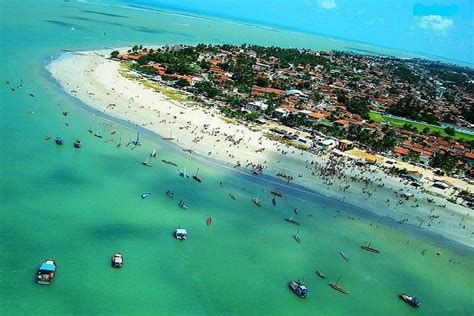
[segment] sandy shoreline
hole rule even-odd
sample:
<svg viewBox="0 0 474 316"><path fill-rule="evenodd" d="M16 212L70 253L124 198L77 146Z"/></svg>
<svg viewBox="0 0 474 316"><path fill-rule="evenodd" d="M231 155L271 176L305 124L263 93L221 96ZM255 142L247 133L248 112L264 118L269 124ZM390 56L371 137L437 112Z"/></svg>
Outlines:
<svg viewBox="0 0 474 316"><path fill-rule="evenodd" d="M474 248L474 220L469 209L422 192L418 189L406 185L397 178L387 175L374 166L358 167L344 158L338 158L324 154L317 155L282 145L265 137L258 131L252 131L247 127L226 122L215 108L204 108L185 102L180 104L134 80L123 77L119 72L120 66L119 62L106 59L110 50L93 52L67 53L48 65L48 70L67 92L98 111L143 127L165 137L171 133L177 145L197 152L201 155L217 160L231 167L240 162L241 168L249 170L248 163L265 165L264 174L274 175L283 170L294 177L293 183L306 187L326 195L369 210L374 213L408 223ZM396 192L413 193L414 197L407 199L395 196Z"/></svg>

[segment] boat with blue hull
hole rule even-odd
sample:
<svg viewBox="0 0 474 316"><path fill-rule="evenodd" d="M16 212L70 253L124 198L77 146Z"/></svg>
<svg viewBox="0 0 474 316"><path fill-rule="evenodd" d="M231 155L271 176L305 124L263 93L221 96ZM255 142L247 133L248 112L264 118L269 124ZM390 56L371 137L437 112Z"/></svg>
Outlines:
<svg viewBox="0 0 474 316"><path fill-rule="evenodd" d="M301 298L307 298L309 294L309 291L302 281L298 281L294 280L296 281L291 281L288 286L289 286L289 288L293 290L293 292Z"/></svg>
<svg viewBox="0 0 474 316"><path fill-rule="evenodd" d="M408 304L413 307L419 307L421 304L422 303L420 299L416 297L411 296L405 293L401 293L400 292L399 297Z"/></svg>

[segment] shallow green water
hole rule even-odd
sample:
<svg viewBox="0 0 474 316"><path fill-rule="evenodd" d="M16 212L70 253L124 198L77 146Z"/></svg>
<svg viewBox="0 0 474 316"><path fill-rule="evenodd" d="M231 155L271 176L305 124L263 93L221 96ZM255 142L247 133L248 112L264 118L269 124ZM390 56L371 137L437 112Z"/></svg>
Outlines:
<svg viewBox="0 0 474 316"><path fill-rule="evenodd" d="M134 150L129 147L115 148L120 136L125 144L136 132L119 126L117 134L108 136L112 123L96 117L77 101L63 93L48 76L44 66L64 50L92 49L144 43L247 42L324 49L338 49L349 44L311 36L203 19L85 3L46 1L0 1L1 28L0 139L0 282L0 314L63 314L67 313L170 314L364 314L473 314L474 260L471 251L453 251L430 243L429 238L394 229L352 213L336 212L349 207L323 197L309 196L295 191L280 200L277 207L271 206L270 187L263 186L258 180L192 157L150 135L144 137L142 146ZM34 283L35 268L47 257L55 258L59 266L57 279L52 286L39 286ZM311 290L311 296L303 301L291 293L286 285L289 280L302 278ZM177 168L162 163L161 159L172 160L191 173L199 167L202 185L179 177ZM400 291L411 293L423 299L423 306L416 311L396 298ZM294 207L299 207L301 245L292 240L297 227L284 221ZM109 268L110 255L119 249L124 255L126 263L121 271ZM189 229L189 240L179 243L171 235L178 225ZM331 289L326 281L335 281L341 275L341 284L352 293L347 297ZM153 168L145 168L140 163L155 146L158 150L158 159L152 160ZM370 241L383 252L379 255L363 252L359 246ZM43 139L47 134L64 136L66 143L61 147ZM258 191L264 207L257 209L250 200ZM103 134L105 139L98 139L87 132L91 126ZM83 139L83 149L75 150L71 143L77 138ZM182 197L191 209L185 212L176 205ZM176 193L175 201L168 199L163 192L169 189ZM314 270L323 270L329 278L321 281ZM338 253L342 250L352 258L345 262ZM140 194L147 191L153 192L149 198L142 200ZM209 227L204 223L210 214L215 220ZM230 191L238 198L236 202L227 197ZM419 253L424 249L430 250L425 257ZM114 143L103 143L112 136ZM448 262L452 257L458 264ZM17 88L23 78L23 87Z"/></svg>

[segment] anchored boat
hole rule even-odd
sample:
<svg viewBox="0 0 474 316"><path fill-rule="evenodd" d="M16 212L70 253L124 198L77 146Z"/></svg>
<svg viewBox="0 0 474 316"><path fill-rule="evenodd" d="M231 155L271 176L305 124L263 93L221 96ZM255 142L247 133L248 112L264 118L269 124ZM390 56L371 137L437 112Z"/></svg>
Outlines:
<svg viewBox="0 0 474 316"><path fill-rule="evenodd" d="M276 189L275 189L271 191L271 194L276 195L274 196L282 197L282 194L280 190Z"/></svg>
<svg viewBox="0 0 474 316"><path fill-rule="evenodd" d="M293 233L293 237L297 243L301 243L301 238L299 236L299 228L298 230L294 235Z"/></svg>
<svg viewBox="0 0 474 316"><path fill-rule="evenodd" d="M111 259L111 264L113 268L121 268L123 264L123 257L121 253L119 252L118 252L114 254L113 255Z"/></svg>
<svg viewBox="0 0 474 316"><path fill-rule="evenodd" d="M141 198L144 199L150 196L151 194L151 192L146 192L141 194Z"/></svg>
<svg viewBox="0 0 474 316"><path fill-rule="evenodd" d="M189 176L186 171L186 168L184 168L184 169L180 171L179 175L184 178L189 178Z"/></svg>
<svg viewBox="0 0 474 316"><path fill-rule="evenodd" d="M320 278L325 279L326 277L324 273L318 270L317 272L316 270L316 273Z"/></svg>
<svg viewBox="0 0 474 316"><path fill-rule="evenodd" d="M253 203L259 207L261 207L261 204L258 199L259 195L259 194L258 192L257 197L255 197L252 199Z"/></svg>
<svg viewBox="0 0 474 316"><path fill-rule="evenodd" d="M131 143L136 146L140 146L141 145L140 138L140 134L138 131L137 134L136 140L132 141Z"/></svg>
<svg viewBox="0 0 474 316"><path fill-rule="evenodd" d="M293 219L293 218L295 214L292 214L289 218L285 218L286 221L296 225L300 225L301 224L297 221Z"/></svg>
<svg viewBox="0 0 474 316"><path fill-rule="evenodd" d="M64 141L64 140L63 138L59 136L60 137L56 137L55 142L57 145L63 145Z"/></svg>
<svg viewBox="0 0 474 316"><path fill-rule="evenodd" d="M409 295L405 293L400 293L399 296L401 299L405 301L405 302L413 307L419 307L421 304L422 303L421 300L415 297Z"/></svg>
<svg viewBox="0 0 474 316"><path fill-rule="evenodd" d="M175 232L175 238L179 240L186 240L187 238L187 231L186 229L178 228L177 228Z"/></svg>
<svg viewBox="0 0 474 316"><path fill-rule="evenodd" d="M55 278L57 266L54 260L52 259L46 259L41 265L38 270L37 273L37 282L38 284L47 285L51 284Z"/></svg>
<svg viewBox="0 0 474 316"><path fill-rule="evenodd" d="M340 251L340 255L347 261L351 260L350 259L343 251Z"/></svg>
<svg viewBox="0 0 474 316"><path fill-rule="evenodd" d="M80 140L78 139L76 139L76 140L73 145L74 145L74 147L79 149L80 147L81 149L82 144Z"/></svg>
<svg viewBox="0 0 474 316"><path fill-rule="evenodd" d="M336 283L329 283L330 286L334 289L340 292L345 294L349 294L349 292L341 286L340 287L339 282L341 277L340 275Z"/></svg>
<svg viewBox="0 0 474 316"><path fill-rule="evenodd" d="M309 295L309 291L302 281L297 280L299 281L294 280L289 283L289 288L293 290L293 292L301 298L305 298Z"/></svg>
<svg viewBox="0 0 474 316"><path fill-rule="evenodd" d="M192 176L193 179L199 183L203 182L202 181L198 176L199 168L198 168L195 174L195 175Z"/></svg>
<svg viewBox="0 0 474 316"><path fill-rule="evenodd" d="M188 207L186 203L184 201L180 200L179 205L178 203L179 207L181 207L183 209L188 209Z"/></svg>
<svg viewBox="0 0 474 316"><path fill-rule="evenodd" d="M148 156L147 156L145 161L141 163L145 166L150 167L151 167L151 165L148 160Z"/></svg>
<svg viewBox="0 0 474 316"><path fill-rule="evenodd" d="M380 253L380 251L372 247L371 246L371 242L369 242L369 243L366 247L365 245L361 246L362 249L375 253Z"/></svg>

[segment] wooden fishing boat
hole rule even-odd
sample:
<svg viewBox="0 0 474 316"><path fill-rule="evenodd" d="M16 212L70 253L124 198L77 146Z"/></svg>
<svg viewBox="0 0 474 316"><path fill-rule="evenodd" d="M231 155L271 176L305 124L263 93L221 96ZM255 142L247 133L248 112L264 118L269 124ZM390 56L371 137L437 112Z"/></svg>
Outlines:
<svg viewBox="0 0 474 316"><path fill-rule="evenodd" d="M175 194L171 191L168 190L166 193L167 196L172 199L175 197Z"/></svg>
<svg viewBox="0 0 474 316"><path fill-rule="evenodd" d="M289 288L293 290L293 292L301 298L305 298L309 295L309 291L302 281L297 280L299 281L294 280L289 283Z"/></svg>
<svg viewBox="0 0 474 316"><path fill-rule="evenodd" d="M198 168L195 174L195 175L192 176L193 179L199 183L203 182L202 181L198 176L199 168Z"/></svg>
<svg viewBox="0 0 474 316"><path fill-rule="evenodd" d="M111 259L111 266L114 268L121 268L123 266L123 262L124 263L122 254L119 252L118 252L114 254L113 255Z"/></svg>
<svg viewBox="0 0 474 316"><path fill-rule="evenodd" d="M350 259L343 251L340 251L340 255L347 261L351 260Z"/></svg>
<svg viewBox="0 0 474 316"><path fill-rule="evenodd" d="M212 217L208 216L210 217L208 217L206 222L209 227L211 225L213 220Z"/></svg>
<svg viewBox="0 0 474 316"><path fill-rule="evenodd" d="M297 221L293 219L293 218L295 214L292 214L289 218L285 218L286 221L296 225L300 225L301 224Z"/></svg>
<svg viewBox="0 0 474 316"><path fill-rule="evenodd" d="M178 204L180 208L185 209L187 210L188 208L187 204L183 201L181 199L180 202Z"/></svg>
<svg viewBox="0 0 474 316"><path fill-rule="evenodd" d="M179 175L184 178L189 178L189 176L186 171L186 168L184 168L184 169L180 171Z"/></svg>
<svg viewBox="0 0 474 316"><path fill-rule="evenodd" d="M170 130L170 136L168 137L162 137L163 140L170 141L174 140L173 135L172 137L172 133Z"/></svg>
<svg viewBox="0 0 474 316"><path fill-rule="evenodd" d="M340 275L336 283L329 283L330 286L334 289L340 292L345 294L349 294L349 292L341 286L340 287L339 282L341 277Z"/></svg>
<svg viewBox="0 0 474 316"><path fill-rule="evenodd" d="M405 293L401 293L400 292L399 297L403 300L408 304L413 307L419 307L421 304L422 303L421 300L415 297L409 295Z"/></svg>
<svg viewBox="0 0 474 316"><path fill-rule="evenodd" d="M297 243L301 243L301 238L299 236L299 229L294 235L293 233L293 237Z"/></svg>
<svg viewBox="0 0 474 316"><path fill-rule="evenodd" d="M325 274L318 270L317 272L316 270L316 274L321 278L324 279L326 278Z"/></svg>
<svg viewBox="0 0 474 316"><path fill-rule="evenodd" d="M271 191L271 194L276 195L274 196L282 197L282 195L281 191L277 190L279 189L275 189Z"/></svg>
<svg viewBox="0 0 474 316"><path fill-rule="evenodd" d="M163 160L161 161L167 164L172 165L176 167L179 166L177 164L171 161L165 160Z"/></svg>
<svg viewBox="0 0 474 316"><path fill-rule="evenodd" d="M137 132L137 136L135 140L130 142L132 143L132 144L136 146L140 146L141 145L140 138L140 134L141 133Z"/></svg>
<svg viewBox="0 0 474 316"><path fill-rule="evenodd" d="M94 134L94 136L99 138L103 138L103 136L98 133L100 132L96 131Z"/></svg>
<svg viewBox="0 0 474 316"><path fill-rule="evenodd" d="M380 251L372 247L371 246L371 242L369 242L369 244L367 246L363 245L362 244L361 248L370 252L376 253L380 253Z"/></svg>
<svg viewBox="0 0 474 316"><path fill-rule="evenodd" d="M147 159L143 162L142 163L144 166L151 167L151 165L148 160L148 157L145 158Z"/></svg>
<svg viewBox="0 0 474 316"><path fill-rule="evenodd" d="M293 176L291 176L282 171L281 171L276 174L277 176L282 177L287 180L288 183L291 180L293 180Z"/></svg>
<svg viewBox="0 0 474 316"><path fill-rule="evenodd" d="M41 265L38 269L37 274L37 283L40 284L44 285L48 285L52 283L56 275L56 272L57 266L54 260L55 259L46 259Z"/></svg>
<svg viewBox="0 0 474 316"><path fill-rule="evenodd" d="M259 207L261 207L261 204L258 199L259 195L259 193L258 193L256 198L255 196L252 200L255 205Z"/></svg>

